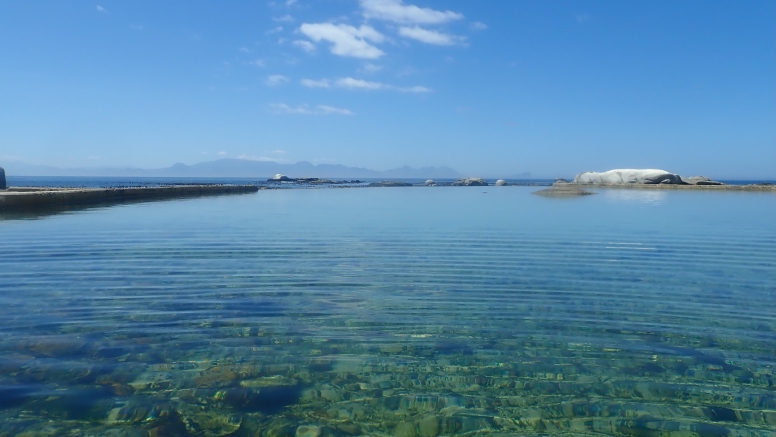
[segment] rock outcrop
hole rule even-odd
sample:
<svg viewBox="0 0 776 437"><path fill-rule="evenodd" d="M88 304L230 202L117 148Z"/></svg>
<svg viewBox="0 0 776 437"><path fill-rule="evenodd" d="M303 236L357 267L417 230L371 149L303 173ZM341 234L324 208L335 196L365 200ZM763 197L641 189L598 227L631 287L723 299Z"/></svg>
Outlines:
<svg viewBox="0 0 776 437"><path fill-rule="evenodd" d="M596 172L588 172L582 173L576 176L573 182L575 184L610 185L637 184L677 184L682 185L686 184L679 175L662 170L656 169L616 169L600 173Z"/></svg>
<svg viewBox="0 0 776 437"><path fill-rule="evenodd" d="M500 179L495 182L495 186L505 186L510 185L504 180Z"/></svg>
<svg viewBox="0 0 776 437"><path fill-rule="evenodd" d="M7 185L5 173L4 169L1 166L0 168L0 190L4 190L7 189Z"/></svg>
<svg viewBox="0 0 776 437"><path fill-rule="evenodd" d="M270 181L296 181L296 179L293 179L286 176L282 174L277 174L272 178L267 180Z"/></svg>
<svg viewBox="0 0 776 437"><path fill-rule="evenodd" d="M463 178L459 179L452 184L454 186L487 186L488 184L486 181L480 178Z"/></svg>
<svg viewBox="0 0 776 437"><path fill-rule="evenodd" d="M724 185L723 183L716 181L710 179L710 178L703 176L695 176L688 178L681 178L686 184L695 185Z"/></svg>

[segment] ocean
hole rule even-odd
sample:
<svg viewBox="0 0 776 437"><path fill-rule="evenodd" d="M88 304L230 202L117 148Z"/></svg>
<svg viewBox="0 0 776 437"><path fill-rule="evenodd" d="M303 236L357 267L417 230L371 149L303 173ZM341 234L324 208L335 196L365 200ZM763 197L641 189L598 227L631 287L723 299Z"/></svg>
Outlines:
<svg viewBox="0 0 776 437"><path fill-rule="evenodd" d="M252 194L127 204L54 214L0 217L0 436L86 435L91 436L418 436L597 435L640 437L776 436L776 200L772 193L596 189L597 195L559 199L531 195L542 187L490 186L289 190L265 190Z"/></svg>

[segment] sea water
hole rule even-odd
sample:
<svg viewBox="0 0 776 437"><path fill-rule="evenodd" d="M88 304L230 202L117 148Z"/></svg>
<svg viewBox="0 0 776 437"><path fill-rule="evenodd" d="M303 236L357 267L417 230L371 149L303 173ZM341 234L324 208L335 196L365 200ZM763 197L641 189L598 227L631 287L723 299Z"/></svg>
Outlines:
<svg viewBox="0 0 776 437"><path fill-rule="evenodd" d="M534 196L532 187L421 187L262 191L252 194L133 204L50 215L0 217L0 436L274 436L599 435L661 437L776 436L776 198L770 193L742 193L598 189L596 195L564 200Z"/></svg>

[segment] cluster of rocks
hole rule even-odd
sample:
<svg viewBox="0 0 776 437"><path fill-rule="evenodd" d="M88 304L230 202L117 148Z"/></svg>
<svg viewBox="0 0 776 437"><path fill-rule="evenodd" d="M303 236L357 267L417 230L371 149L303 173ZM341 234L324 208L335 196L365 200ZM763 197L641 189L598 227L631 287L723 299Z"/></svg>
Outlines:
<svg viewBox="0 0 776 437"><path fill-rule="evenodd" d="M680 175L657 169L617 169L604 172L585 172L576 176L572 183L576 184L597 185L624 185L633 184L652 185L661 184L684 185L724 185L720 182L718 182L704 176L694 176L689 178L685 178Z"/></svg>
<svg viewBox="0 0 776 437"><path fill-rule="evenodd" d="M488 186L488 183L484 179L478 178L463 178L459 179L452 184L454 186Z"/></svg>
<svg viewBox="0 0 776 437"><path fill-rule="evenodd" d="M268 179L267 182L291 182L305 184L331 185L340 184L348 184L363 183L363 181L357 180L343 180L339 181L327 179L323 179L310 177L296 178L291 178L285 175L280 174L276 174L273 178Z"/></svg>

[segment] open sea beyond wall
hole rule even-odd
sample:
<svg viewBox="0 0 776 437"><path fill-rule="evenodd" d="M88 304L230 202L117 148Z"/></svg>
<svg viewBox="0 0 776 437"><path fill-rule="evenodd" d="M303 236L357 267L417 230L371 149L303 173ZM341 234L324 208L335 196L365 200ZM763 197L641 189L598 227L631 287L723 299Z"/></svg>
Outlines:
<svg viewBox="0 0 776 437"><path fill-rule="evenodd" d="M776 428L776 199L772 193L596 189L598 195L556 200L530 194L538 187L436 187L302 190L266 190L253 194L131 204L52 215L0 217L0 436L270 436L603 435L642 437L775 436Z"/></svg>

